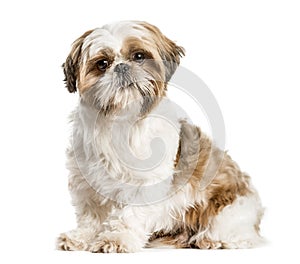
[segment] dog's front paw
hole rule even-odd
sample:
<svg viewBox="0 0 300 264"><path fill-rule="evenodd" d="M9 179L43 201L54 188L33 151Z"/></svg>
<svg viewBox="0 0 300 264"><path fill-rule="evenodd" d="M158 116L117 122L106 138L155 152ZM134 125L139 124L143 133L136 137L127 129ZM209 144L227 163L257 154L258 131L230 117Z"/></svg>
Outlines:
<svg viewBox="0 0 300 264"><path fill-rule="evenodd" d="M223 248L223 244L219 241L213 241L209 239L204 238L203 240L198 241L194 244L197 248L204 249L216 249Z"/></svg>
<svg viewBox="0 0 300 264"><path fill-rule="evenodd" d="M99 241L92 243L92 244L89 249L91 252L96 253L127 253L129 252L126 246L123 245L117 241L112 241L105 239L100 241Z"/></svg>
<svg viewBox="0 0 300 264"><path fill-rule="evenodd" d="M88 250L95 253L127 253L139 251L143 246L143 244L133 236L130 232L128 234L127 232L121 233L106 232L98 235L97 239L90 245Z"/></svg>
<svg viewBox="0 0 300 264"><path fill-rule="evenodd" d="M70 231L72 232L64 233L60 234L56 242L56 247L58 250L73 251L80 251L87 250L88 246L88 244L77 235L76 236L75 232Z"/></svg>

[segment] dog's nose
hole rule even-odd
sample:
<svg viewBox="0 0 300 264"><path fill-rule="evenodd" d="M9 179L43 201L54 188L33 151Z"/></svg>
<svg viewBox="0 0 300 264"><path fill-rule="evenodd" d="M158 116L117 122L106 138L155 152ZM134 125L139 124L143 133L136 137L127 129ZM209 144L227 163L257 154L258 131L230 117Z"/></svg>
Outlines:
<svg viewBox="0 0 300 264"><path fill-rule="evenodd" d="M116 65L114 69L114 72L120 73L124 73L128 71L130 67L129 66L129 65L124 63L120 63Z"/></svg>

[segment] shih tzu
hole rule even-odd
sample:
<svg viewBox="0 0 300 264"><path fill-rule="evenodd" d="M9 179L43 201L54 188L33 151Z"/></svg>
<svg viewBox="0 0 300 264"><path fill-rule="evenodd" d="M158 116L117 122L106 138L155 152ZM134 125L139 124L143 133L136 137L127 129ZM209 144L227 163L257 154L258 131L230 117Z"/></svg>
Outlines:
<svg viewBox="0 0 300 264"><path fill-rule="evenodd" d="M145 247L165 245L172 247L209 249L226 248L246 248L255 246L263 240L259 234L259 226L263 211L259 197L251 183L249 176L240 170L238 166L227 153L216 147L200 128L177 116L174 107L166 98L167 85L176 70L185 50L163 35L158 28L145 22L133 21L123 21L88 31L75 41L63 67L66 86L70 93L79 92L80 98L78 106L71 116L73 131L70 146L67 151L69 175L69 188L76 213L78 225L76 229L60 234L57 240L57 248L63 250L84 250L92 252L136 252Z"/></svg>

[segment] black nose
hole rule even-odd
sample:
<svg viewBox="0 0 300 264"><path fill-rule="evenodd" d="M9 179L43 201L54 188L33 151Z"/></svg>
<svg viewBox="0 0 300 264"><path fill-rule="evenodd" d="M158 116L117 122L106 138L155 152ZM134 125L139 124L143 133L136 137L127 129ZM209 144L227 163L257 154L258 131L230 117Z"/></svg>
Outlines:
<svg viewBox="0 0 300 264"><path fill-rule="evenodd" d="M129 69L129 65L128 65L124 63L119 63L121 64L117 64L114 69L114 72L120 73L124 73L128 71Z"/></svg>

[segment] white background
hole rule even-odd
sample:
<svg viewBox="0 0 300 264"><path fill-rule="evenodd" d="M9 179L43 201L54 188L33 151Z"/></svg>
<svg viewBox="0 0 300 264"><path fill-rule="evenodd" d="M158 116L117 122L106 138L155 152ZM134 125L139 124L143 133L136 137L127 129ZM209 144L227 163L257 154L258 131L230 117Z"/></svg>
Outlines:
<svg viewBox="0 0 300 264"><path fill-rule="evenodd" d="M74 1L2 1L0 5L1 48L0 65L0 119L1 123L0 138L1 172L0 199L0 259L1 263L31 262L50 263L97 263L161 261L172 262L251 263L263 260L267 262L276 260L293 262L300 257L291 253L298 249L299 231L299 142L300 38L300 9L298 1L254 1L183 1L113 1ZM71 43L85 31L110 22L125 19L145 20L156 25L170 38L186 48L186 55L181 64L196 73L210 88L222 109L226 127L226 147L233 158L251 175L266 208L266 213L262 225L262 234L270 241L265 247L251 250L224 250L216 251L194 250L150 250L135 254L107 255L82 252L59 252L54 250L55 237L60 233L75 227L75 218L67 188L67 172L64 166L65 160L64 152L70 130L67 124L67 116L77 102L78 95L68 93L64 87L61 65L69 52Z"/></svg>

